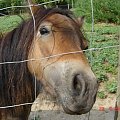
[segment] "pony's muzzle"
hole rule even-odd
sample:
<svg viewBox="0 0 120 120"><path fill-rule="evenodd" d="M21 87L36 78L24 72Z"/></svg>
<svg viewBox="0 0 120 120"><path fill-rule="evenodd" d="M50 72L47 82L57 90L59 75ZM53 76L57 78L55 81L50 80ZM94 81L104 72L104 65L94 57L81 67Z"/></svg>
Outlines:
<svg viewBox="0 0 120 120"><path fill-rule="evenodd" d="M82 68L81 66L83 65L77 63L71 62L63 62L65 63L54 64L48 67L44 70L46 79L47 80L51 83L52 88L54 87L53 91L55 91L56 95L57 97L58 95L59 100L62 105L65 112L69 114L82 114L86 113L90 111L95 101L97 92L98 86L96 78L91 69L87 67L85 69L84 64Z"/></svg>
<svg viewBox="0 0 120 120"><path fill-rule="evenodd" d="M76 114L78 115L86 113L90 111L96 99L96 95L98 87L98 86L97 82L95 78L91 79L90 78L90 77L83 74L75 74L73 78L71 84L71 88L68 93L68 98L67 100L63 102L63 108L65 112L69 114L74 114L72 115Z"/></svg>

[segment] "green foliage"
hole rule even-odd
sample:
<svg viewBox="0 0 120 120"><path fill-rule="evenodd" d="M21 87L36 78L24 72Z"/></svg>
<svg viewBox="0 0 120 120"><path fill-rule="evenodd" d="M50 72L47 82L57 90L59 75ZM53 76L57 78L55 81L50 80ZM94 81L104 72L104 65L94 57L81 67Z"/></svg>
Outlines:
<svg viewBox="0 0 120 120"><path fill-rule="evenodd" d="M96 22L111 22L120 24L120 4L119 0L93 0L94 17L94 18ZM91 18L92 20L91 15L92 17L91 12L91 1L89 0L78 0L80 1L76 1L76 4L75 13L80 16L81 15L85 15L87 18L87 22L91 22Z"/></svg>
<svg viewBox="0 0 120 120"><path fill-rule="evenodd" d="M22 14L20 18L20 16L17 15L7 16L0 17L0 33L5 33L11 30L17 26L18 26L21 21L22 23L22 21L21 17L25 18L26 18L27 20L28 16L27 14L23 14L23 16Z"/></svg>
<svg viewBox="0 0 120 120"><path fill-rule="evenodd" d="M40 116L38 116L40 115L36 116L30 120L41 120Z"/></svg>
<svg viewBox="0 0 120 120"><path fill-rule="evenodd" d="M107 81L108 81L108 78L106 74L104 73L100 73L100 71L97 75L98 81L102 82Z"/></svg>
<svg viewBox="0 0 120 120"><path fill-rule="evenodd" d="M7 7L15 6L19 6L23 4L24 0L0 0L0 9ZM18 8L20 9L14 7L10 9L8 9L2 10L1 13L6 14L12 14L20 12L21 9L22 11L22 8Z"/></svg>
<svg viewBox="0 0 120 120"><path fill-rule="evenodd" d="M115 81L109 81L108 83L107 81L106 88L109 93L116 93L117 91L117 82Z"/></svg>
<svg viewBox="0 0 120 120"><path fill-rule="evenodd" d="M27 0L0 0L0 9L13 6L18 6L27 5L27 3L28 5ZM11 8L2 10L1 13L4 14L17 14L21 12L26 11L26 8L21 8L13 7ZM50 0L32 0L34 4L35 2L36 4L39 3L47 2ZM51 3L50 5L52 5Z"/></svg>
<svg viewBox="0 0 120 120"><path fill-rule="evenodd" d="M94 32L93 34L91 33L89 27L90 29L90 24L85 24L85 31L87 31L86 33L86 37L89 38L89 43L90 41L92 42L91 47L94 48L101 48L101 49L93 51L92 52L92 61L91 59L91 51L86 51L86 54L91 63L92 62L92 68L97 77L100 83L101 82L108 81L110 78L109 79L108 74L115 75L116 77L117 73L118 59L118 47L116 47L108 48L111 46L115 46L119 44L118 39L118 34L119 28L120 26L113 25L107 24L96 24L94 27Z"/></svg>
<svg viewBox="0 0 120 120"><path fill-rule="evenodd" d="M104 91L98 91L97 96L97 97L101 99L105 99L107 96Z"/></svg>
<svg viewBox="0 0 120 120"><path fill-rule="evenodd" d="M93 2L94 16L95 22L111 22L120 24L120 4L119 0L111 0L113 1L107 0L94 0ZM56 4L62 4L66 5L68 3L71 5L73 2L74 7L73 9L76 15L79 16L85 15L86 16L87 22L91 22L91 15L92 17L91 12L91 1L89 0L61 0L58 2L47 4L48 7L56 6ZM6 8L4 7L14 6L27 5L27 0L0 0L0 8ZM10 9L9 9L1 11L1 13L8 14L10 14L8 13L14 14L18 13L24 9L22 8L12 8ZM52 1L50 0L32 0L34 4L35 3L42 3Z"/></svg>
<svg viewBox="0 0 120 120"><path fill-rule="evenodd" d="M27 5L28 4L27 0L0 0L0 9L13 6L18 6ZM22 8L12 7L14 8L5 9L0 12L3 14L16 14L26 11L26 8ZM44 4L48 7L55 7L57 3L58 4L62 4L60 3L65 4L67 4L67 2L70 2L71 4L72 0L59 0L61 1L56 2L58 1L54 2L52 2L48 4ZM52 1L54 0L29 0L33 2L32 3L38 4Z"/></svg>

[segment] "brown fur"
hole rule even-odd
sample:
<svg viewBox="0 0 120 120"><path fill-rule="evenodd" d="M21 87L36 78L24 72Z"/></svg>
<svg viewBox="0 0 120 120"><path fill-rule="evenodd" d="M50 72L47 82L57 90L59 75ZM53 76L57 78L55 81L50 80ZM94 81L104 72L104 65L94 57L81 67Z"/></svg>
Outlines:
<svg viewBox="0 0 120 120"><path fill-rule="evenodd" d="M27 63L26 62L24 63L4 64L0 64L0 107L4 106L8 106L25 103L29 103L34 101L35 99L34 92L35 94L34 86L35 80L34 82L34 77L30 72L27 67ZM19 61L25 60L28 59L29 54L31 46L33 42L34 35L34 31L33 26L34 28L32 17L31 19L22 23L16 28L3 37L0 41L0 63L6 62ZM76 32L79 32L80 44L82 49L86 48L85 47L84 42L83 42L85 38L79 30L79 26L76 25L78 25L72 17L72 14L67 11L63 11L59 9L45 9L43 10L38 10L35 14L36 25L36 29L35 33L38 29L42 21L49 16L51 16L55 14L60 14L67 17L72 20L72 25L73 23L76 27ZM9 120L9 116L14 120L14 119L19 120L27 120L30 112L31 105L25 105L27 106L14 107L12 108L0 109L0 120ZM54 24L54 26L56 22L57 24L55 25L65 32L65 27L63 30L62 27L58 25L57 21L53 18ZM40 89L41 85L39 82L38 84L37 84ZM65 34L69 34L67 30ZM37 96L39 91L40 90L37 90ZM70 51L66 51L64 52L68 52ZM67 27L69 26L64 26Z"/></svg>

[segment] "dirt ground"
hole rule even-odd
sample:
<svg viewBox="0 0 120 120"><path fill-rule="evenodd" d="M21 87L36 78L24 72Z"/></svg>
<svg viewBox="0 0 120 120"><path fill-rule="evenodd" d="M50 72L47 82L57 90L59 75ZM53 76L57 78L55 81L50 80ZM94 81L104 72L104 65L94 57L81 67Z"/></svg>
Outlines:
<svg viewBox="0 0 120 120"><path fill-rule="evenodd" d="M107 99L99 99L97 98L95 105L94 105L92 110L88 113L83 115L71 115L65 114L61 107L62 106L57 105L49 96L40 95L35 102L35 103L32 107L32 108L31 112L32 111L30 115L29 120L114 120L114 116L115 110L114 111L115 106L116 96L113 94L109 94L107 97ZM41 96L43 97L40 97Z"/></svg>
<svg viewBox="0 0 120 120"><path fill-rule="evenodd" d="M33 115L31 113L31 115L34 116L35 113L36 116L38 116L34 119L34 117L31 117L33 118L30 120L110 120L114 120L114 113L113 111L109 111L107 110L103 112L100 112L96 110L92 110L90 113L90 116L89 114L81 115L82 116L78 115L66 115L65 113L57 111L45 111L34 113L33 114Z"/></svg>

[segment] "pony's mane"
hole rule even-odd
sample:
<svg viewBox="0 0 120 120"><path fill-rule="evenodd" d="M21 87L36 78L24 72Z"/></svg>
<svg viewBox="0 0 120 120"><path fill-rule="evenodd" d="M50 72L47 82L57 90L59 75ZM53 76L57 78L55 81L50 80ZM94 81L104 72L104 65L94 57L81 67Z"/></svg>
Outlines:
<svg viewBox="0 0 120 120"><path fill-rule="evenodd" d="M75 16L73 16L72 12L68 10L63 10L59 8L50 8L46 9L42 8L44 9L40 9L35 13L34 17L35 17L36 24L37 23L35 27L36 27L36 31L37 30L41 22L47 17L53 14L59 14L64 15L70 18L75 22L76 22L74 19Z"/></svg>
<svg viewBox="0 0 120 120"><path fill-rule="evenodd" d="M34 93L34 81L33 77L30 73L27 67L27 63L15 63L13 64L0 64L0 106L6 106L11 105L24 103L29 102L33 102L35 98ZM2 37L0 37L0 63L7 62L19 61L26 60L28 57L29 50L33 40L34 36L34 25L33 20L32 18L28 19L30 20L24 21L16 28ZM38 10L35 14L36 26L36 30L37 30L42 20L44 20L47 16L52 14L57 13L71 17L71 13L70 12L59 9L54 8L52 9L48 9ZM14 112L15 115L15 111L11 111ZM25 106L24 107L26 110Z"/></svg>

